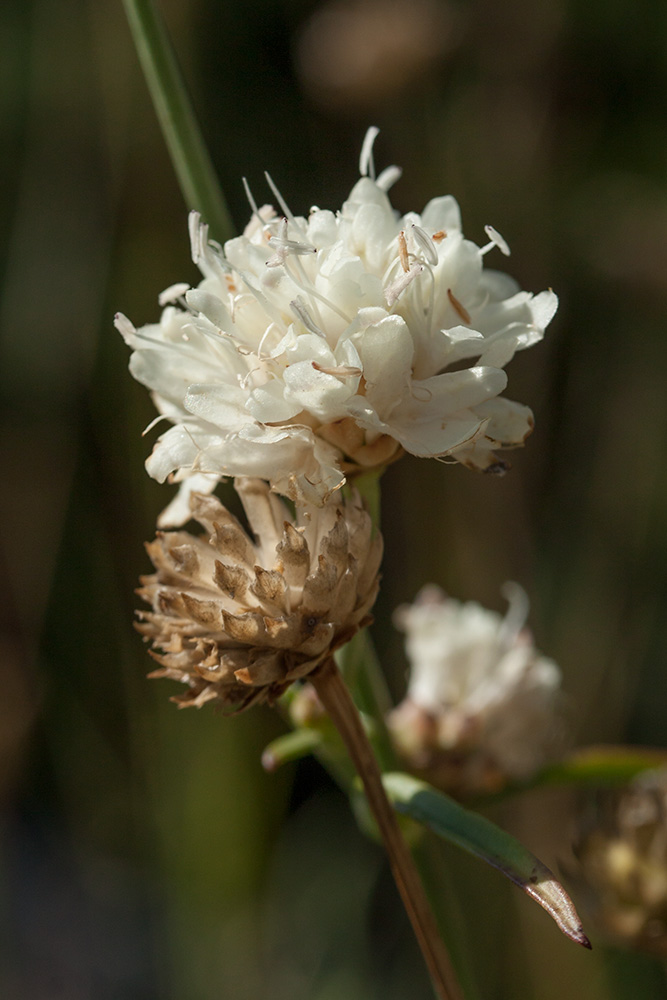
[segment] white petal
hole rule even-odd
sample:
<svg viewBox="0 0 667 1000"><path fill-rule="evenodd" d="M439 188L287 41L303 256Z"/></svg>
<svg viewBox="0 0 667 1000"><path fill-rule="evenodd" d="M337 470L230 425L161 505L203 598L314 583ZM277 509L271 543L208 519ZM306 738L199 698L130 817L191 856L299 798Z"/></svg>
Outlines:
<svg viewBox="0 0 667 1000"><path fill-rule="evenodd" d="M412 362L414 354L414 344L407 325L400 316L387 316L374 325L365 330L357 344L366 382L366 396L373 407L385 420L409 389Z"/></svg>
<svg viewBox="0 0 667 1000"><path fill-rule="evenodd" d="M533 315L533 321L537 327L543 330L547 327L557 310L558 306L558 296L551 290L546 290L533 297L531 307Z"/></svg>
<svg viewBox="0 0 667 1000"><path fill-rule="evenodd" d="M493 447L512 447L522 444L533 429L534 419L530 408L514 401L504 398L497 398L480 404L476 409L479 414L490 419L485 429L485 437L492 442Z"/></svg>
<svg viewBox="0 0 667 1000"><path fill-rule="evenodd" d="M426 230L436 232L441 231L448 232L461 230L461 222L460 209L456 199L449 195L435 198L428 202L421 215L422 225Z"/></svg>
<svg viewBox="0 0 667 1000"><path fill-rule="evenodd" d="M192 492L210 494L215 488L220 478L214 475L196 474L183 479L175 496L159 515L157 521L157 526L161 529L179 527L186 523L191 518L190 499Z"/></svg>
<svg viewBox="0 0 667 1000"><path fill-rule="evenodd" d="M338 419L344 415L344 403L355 393L359 378L352 377L340 379L335 376L318 370L311 361L304 361L289 366L284 372L285 398L299 404L299 409L304 409L318 417L325 423Z"/></svg>
<svg viewBox="0 0 667 1000"><path fill-rule="evenodd" d="M224 433L237 430L243 425L252 422L252 418L244 408L248 397L247 393L239 386L220 384L204 384L191 384L184 398L184 405L189 412L205 421L222 429Z"/></svg>
<svg viewBox="0 0 667 1000"><path fill-rule="evenodd" d="M299 413L302 407L298 401L288 398L283 380L276 378L268 381L262 385L253 389L245 405L249 413L259 422L274 423L292 419Z"/></svg>

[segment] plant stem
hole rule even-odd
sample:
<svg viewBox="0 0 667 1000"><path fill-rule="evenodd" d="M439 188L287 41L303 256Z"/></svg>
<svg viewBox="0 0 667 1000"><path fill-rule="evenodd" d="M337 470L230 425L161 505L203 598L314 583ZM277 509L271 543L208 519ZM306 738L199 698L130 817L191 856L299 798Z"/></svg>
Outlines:
<svg viewBox="0 0 667 1000"><path fill-rule="evenodd" d="M198 211L209 225L212 236L221 242L234 235L234 230L221 188L205 143L164 22L153 0L123 0L124 5L138 55L162 131L187 207Z"/></svg>
<svg viewBox="0 0 667 1000"><path fill-rule="evenodd" d="M463 1000L446 948L441 939L432 911L409 849L402 835L395 812L388 800L382 784L382 775L354 702L332 658L309 677L322 703L340 734L362 781L368 802L383 838L396 884L411 922L438 997L442 1000Z"/></svg>

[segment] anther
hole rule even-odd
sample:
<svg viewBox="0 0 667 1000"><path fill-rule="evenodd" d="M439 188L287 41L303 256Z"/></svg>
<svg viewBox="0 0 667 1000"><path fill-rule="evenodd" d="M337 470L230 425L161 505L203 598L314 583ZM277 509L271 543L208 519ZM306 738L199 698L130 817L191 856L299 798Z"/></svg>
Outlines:
<svg viewBox="0 0 667 1000"><path fill-rule="evenodd" d="M422 227L413 224L411 228L413 237L415 241L424 254L428 263L435 267L438 263L438 254L432 238L426 232Z"/></svg>
<svg viewBox="0 0 667 1000"><path fill-rule="evenodd" d="M408 252L407 247L407 243L404 230L401 230L398 235L398 246L399 258L403 271L407 273L410 269Z"/></svg>
<svg viewBox="0 0 667 1000"><path fill-rule="evenodd" d="M510 256L511 252L507 243L500 233L495 228L490 225L485 225L484 229L491 242L480 249L480 254L484 255L496 246L505 256Z"/></svg>
<svg viewBox="0 0 667 1000"><path fill-rule="evenodd" d="M450 302L453 307L462 320L467 324L471 324L471 318L469 313L458 299L454 295L451 289L447 289L447 294Z"/></svg>
<svg viewBox="0 0 667 1000"><path fill-rule="evenodd" d="M316 324L310 315L302 299L298 298L290 302L290 306L293 312L306 328L310 332L325 339L325 334Z"/></svg>

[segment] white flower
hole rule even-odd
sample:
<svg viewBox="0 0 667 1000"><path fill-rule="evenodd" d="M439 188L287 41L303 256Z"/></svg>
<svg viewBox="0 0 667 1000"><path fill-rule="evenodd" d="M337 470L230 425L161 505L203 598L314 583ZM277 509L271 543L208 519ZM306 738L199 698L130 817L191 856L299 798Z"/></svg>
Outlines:
<svg viewBox="0 0 667 1000"><path fill-rule="evenodd" d="M458 205L450 195L431 200L422 213L397 216L385 191L401 172L392 167L374 180L371 146L377 130L369 130L362 154L361 176L339 213L312 207L307 218L294 217L269 179L282 214L266 206L258 210L248 190L254 214L244 234L221 247L208 239L208 229L194 212L189 219L193 258L204 276L197 288L174 284L159 298L164 309L159 323L137 329L119 313L116 325L134 351L130 363L131 374L151 389L159 413L174 425L158 439L146 468L155 479L185 482L195 474L199 491L206 476L211 490L222 476L257 476L298 503L321 503L345 482L346 474L387 464L405 451L421 457L451 457L470 466L499 472L504 468L492 449L519 446L533 427L529 408L499 397L508 382L503 369L515 352L539 341L558 303L551 290L532 297L505 274L483 269L488 250L510 251L493 227L486 227L490 242L482 248L463 238ZM176 509L170 523L179 523Z"/></svg>
<svg viewBox="0 0 667 1000"><path fill-rule="evenodd" d="M412 605L396 609L395 622L406 634L406 649L411 668L406 699L389 717L389 724L400 749L416 769L430 772L433 781L451 791L468 793L501 787L506 781L526 779L546 760L558 734L557 710L561 674L556 664L535 651L530 633L524 627L528 606L526 594L517 584L505 584L504 592L511 604L505 618L473 602L463 603L448 598L436 587L425 587Z"/></svg>

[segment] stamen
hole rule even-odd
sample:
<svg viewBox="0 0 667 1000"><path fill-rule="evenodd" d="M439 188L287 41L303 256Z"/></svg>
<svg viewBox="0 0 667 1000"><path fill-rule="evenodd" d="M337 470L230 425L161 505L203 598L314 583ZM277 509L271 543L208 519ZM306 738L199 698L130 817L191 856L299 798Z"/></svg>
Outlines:
<svg viewBox="0 0 667 1000"><path fill-rule="evenodd" d="M432 240L437 243L443 241L447 236L447 232L443 230L440 230L432 235Z"/></svg>
<svg viewBox="0 0 667 1000"><path fill-rule="evenodd" d="M284 264L288 255L293 254L298 256L312 254L317 252L317 248L310 244L298 241L287 239L288 225L286 217L283 221L282 230L280 236L270 236L268 240L270 246L276 249L277 252L266 262L266 267L274 267Z"/></svg>
<svg viewBox="0 0 667 1000"><path fill-rule="evenodd" d="M264 220L261 217L259 209L250 189L247 179L243 176L242 181L247 199L250 205L252 212L256 219L261 229L263 229L265 224Z"/></svg>
<svg viewBox="0 0 667 1000"><path fill-rule="evenodd" d="M501 645L506 648L512 645L524 627L529 613L529 599L523 588L516 583L508 581L501 588L501 594L510 604L500 629L499 638Z"/></svg>
<svg viewBox="0 0 667 1000"><path fill-rule="evenodd" d="M137 334L137 330L130 320L123 313L119 312L115 314L114 320L114 324L116 328L127 342L128 338Z"/></svg>
<svg viewBox="0 0 667 1000"><path fill-rule="evenodd" d="M424 268L423 264L415 263L407 273L402 273L392 282L384 288L384 293L387 304L390 309L402 293L412 282L417 276L423 272Z"/></svg>
<svg viewBox="0 0 667 1000"><path fill-rule="evenodd" d="M305 234L289 207L283 198L279 190L273 181L269 173L265 171L265 178L271 190L279 204L284 214L304 241L305 243Z"/></svg>
<svg viewBox="0 0 667 1000"><path fill-rule="evenodd" d="M349 325L353 320L334 303L316 289L308 277L300 261L296 262L300 274L295 275L290 268L290 261L285 261L285 274L291 278L297 288L302 291L312 299L319 301L337 315Z"/></svg>
<svg viewBox="0 0 667 1000"><path fill-rule="evenodd" d="M238 382L241 389L246 390L254 374L262 370L261 365L256 367L248 370L243 377L239 372L236 376Z"/></svg>
<svg viewBox="0 0 667 1000"><path fill-rule="evenodd" d="M375 181L375 169L373 155L373 146L376 138L380 130L375 126L370 126L367 131L362 144L359 162L359 172L362 177L370 176L371 180Z"/></svg>
<svg viewBox="0 0 667 1000"><path fill-rule="evenodd" d="M471 318L469 313L461 303L454 295L451 289L447 289L447 294L451 304L462 320L467 324L471 324Z"/></svg>
<svg viewBox="0 0 667 1000"><path fill-rule="evenodd" d="M268 358L263 358L263 350L265 342L274 331L277 331L279 338L281 335L280 331L277 327L276 324L272 322L267 327L261 338L257 351L257 356L260 361L264 360L268 360Z"/></svg>
<svg viewBox="0 0 667 1000"><path fill-rule="evenodd" d="M384 169L376 179L376 186L381 190L386 192L399 180L402 175L402 168L395 165L393 165Z"/></svg>
<svg viewBox="0 0 667 1000"><path fill-rule="evenodd" d="M194 263L198 264L201 258L205 256L205 249L208 233L208 226L201 222L201 214L195 211L191 211L188 218L188 225L191 248L191 256Z"/></svg>
<svg viewBox="0 0 667 1000"><path fill-rule="evenodd" d="M152 429L162 421L171 419L165 414L159 414L148 424L142 433L142 437L147 435Z"/></svg>
<svg viewBox="0 0 667 1000"><path fill-rule="evenodd" d="M480 249L480 254L484 255L496 246L505 256L510 256L511 252L507 243L500 233L496 229L490 225L485 225L484 228L491 242Z"/></svg>
<svg viewBox="0 0 667 1000"><path fill-rule="evenodd" d="M191 211L188 218L188 226L190 239L192 260L206 276L209 276L203 262L207 264L211 270L216 272L218 277L228 274L230 269L224 257L222 249L218 243L208 239L209 228L207 224L201 222L201 215L195 211Z"/></svg>
<svg viewBox="0 0 667 1000"><path fill-rule="evenodd" d="M321 365L316 361L311 362L313 368L320 372L338 377L355 377L363 375L362 370L357 367L343 365L336 367L326 367Z"/></svg>
<svg viewBox="0 0 667 1000"><path fill-rule="evenodd" d="M275 308L268 298L253 284L249 275L244 271L236 271L239 277L248 289L251 294L262 307L268 316L272 318L280 327L284 328L285 325L279 310Z"/></svg>
<svg viewBox="0 0 667 1000"><path fill-rule="evenodd" d="M422 227L413 224L411 227L413 237L417 245L423 252L429 264L435 267L438 263L438 254L432 238L426 232Z"/></svg>
<svg viewBox="0 0 667 1000"><path fill-rule="evenodd" d="M289 304L293 312L297 317L310 332L325 339L326 339L324 332L318 327L308 312L303 300L298 297Z"/></svg>
<svg viewBox="0 0 667 1000"><path fill-rule="evenodd" d="M408 272L410 268L406 237L403 230L398 233L398 245L399 259L404 272Z"/></svg>
<svg viewBox="0 0 667 1000"><path fill-rule="evenodd" d="M431 268L427 267L428 274L431 280L428 305L424 310L425 315L427 318L427 336L432 336L435 293L435 277Z"/></svg>
<svg viewBox="0 0 667 1000"><path fill-rule="evenodd" d="M158 300L160 307L163 307L168 304L171 304L179 300L191 287L188 283L177 283L170 286L159 295Z"/></svg>

